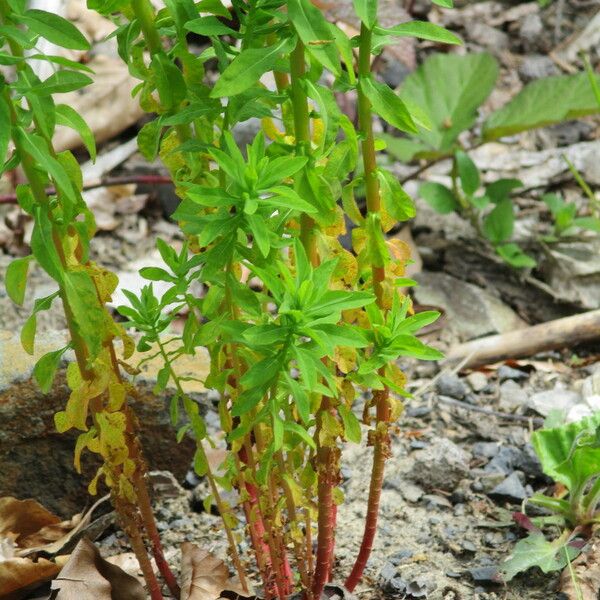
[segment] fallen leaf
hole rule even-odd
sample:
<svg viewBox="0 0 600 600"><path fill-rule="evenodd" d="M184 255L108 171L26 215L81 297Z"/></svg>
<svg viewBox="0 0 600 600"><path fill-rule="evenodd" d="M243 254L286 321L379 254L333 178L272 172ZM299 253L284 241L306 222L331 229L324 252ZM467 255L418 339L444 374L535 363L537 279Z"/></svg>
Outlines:
<svg viewBox="0 0 600 600"><path fill-rule="evenodd" d="M54 600L79 600L92 598L96 600L146 600L146 594L143 587L136 578L128 574L120 568L102 558L99 551L95 545L84 537L77 545L58 577L52 582L51 589L58 591Z"/></svg>
<svg viewBox="0 0 600 600"><path fill-rule="evenodd" d="M571 563L571 569L568 565L563 571L560 580L560 590L567 600L597 600L600 593L600 542L596 540L590 547Z"/></svg>
<svg viewBox="0 0 600 600"><path fill-rule="evenodd" d="M43 583L53 578L60 570L60 566L52 562L45 559L40 559L36 562L26 558L20 558L14 557L7 560L0 561L0 600L17 600L24 597L28 592Z"/></svg>
<svg viewBox="0 0 600 600"><path fill-rule="evenodd" d="M223 591L227 591L246 596L249 592L244 591L238 581L230 577L228 568L222 560L217 558L207 551L189 542L182 543L181 592L180 600L220 600Z"/></svg>
<svg viewBox="0 0 600 600"><path fill-rule="evenodd" d="M54 526L60 523L60 518L49 511L36 501L32 499L22 500L12 497L4 497L0 499L0 538L4 538L8 537L12 538L17 546L22 546L23 541L37 533L40 529L50 526Z"/></svg>

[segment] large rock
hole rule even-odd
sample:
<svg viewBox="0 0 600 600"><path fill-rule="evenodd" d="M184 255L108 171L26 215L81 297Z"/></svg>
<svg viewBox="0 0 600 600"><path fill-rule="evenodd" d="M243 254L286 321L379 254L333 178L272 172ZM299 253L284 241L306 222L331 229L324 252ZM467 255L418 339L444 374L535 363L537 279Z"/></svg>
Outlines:
<svg viewBox="0 0 600 600"><path fill-rule="evenodd" d="M18 336L10 332L0 330L0 466L0 496L11 495L21 498L33 497L58 514L66 517L81 510L88 501L87 483L99 464L97 457L88 452L83 455L83 476L76 473L73 464L73 452L77 431L58 434L54 428L53 415L63 409L69 394L63 364L49 393L44 395L32 379L33 366L40 356L65 345L66 332L39 335L36 341L36 354L32 358L22 350ZM152 393L153 380L159 365L149 364L136 384L140 395L131 404L140 422L142 445L150 469L171 471L177 479L183 480L192 458L195 446L193 439L185 438L178 445L169 415L169 402L172 394L169 390L158 397ZM208 358L204 352L195 357L190 357L189 364L181 363L182 370L203 379L208 367ZM200 384L194 382L194 389L189 391L200 401L204 399L204 390ZM72 360L68 352L65 361Z"/></svg>

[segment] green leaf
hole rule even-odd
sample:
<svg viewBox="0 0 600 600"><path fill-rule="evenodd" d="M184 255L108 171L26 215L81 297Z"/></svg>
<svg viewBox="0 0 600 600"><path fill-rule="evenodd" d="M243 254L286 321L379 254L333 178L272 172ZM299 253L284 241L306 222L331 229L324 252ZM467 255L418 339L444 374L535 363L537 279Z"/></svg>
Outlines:
<svg viewBox="0 0 600 600"><path fill-rule="evenodd" d="M600 412L576 422L550 429L543 429L533 432L530 440L541 463L544 473L566 486L571 491L579 488L592 476L598 473L598 464L600 464L600 448L585 446L576 448L577 441L586 433L595 430L600 424Z"/></svg>
<svg viewBox="0 0 600 600"><path fill-rule="evenodd" d="M322 12L308 0L288 0L287 5L289 18L303 43L308 50L319 62L336 76L340 74L341 70L334 36Z"/></svg>
<svg viewBox="0 0 600 600"><path fill-rule="evenodd" d="M367 97L372 105L373 111L383 118L386 122L400 130L411 133L417 133L417 128L409 112L404 103L400 98L387 84L383 84L376 81L371 77L359 78L359 85L361 90Z"/></svg>
<svg viewBox="0 0 600 600"><path fill-rule="evenodd" d="M435 211L441 214L447 214L459 210L459 205L451 190L442 184L435 182L424 182L419 188L419 194Z"/></svg>
<svg viewBox="0 0 600 600"><path fill-rule="evenodd" d="M40 358L34 367L33 371L33 375L43 393L48 393L52 385L54 378L62 357L68 348L67 346L59 350L47 353Z"/></svg>
<svg viewBox="0 0 600 600"><path fill-rule="evenodd" d="M483 231L485 236L494 244L500 244L512 236L514 225L514 218L513 205L511 200L508 198L499 202L489 214L485 218L483 224Z"/></svg>
<svg viewBox="0 0 600 600"><path fill-rule="evenodd" d="M480 177L478 169L470 157L464 152L458 149L455 154L456 163L459 176L461 183L461 187L467 196L471 196L478 190L480 183Z"/></svg>
<svg viewBox="0 0 600 600"><path fill-rule="evenodd" d="M493 203L497 203L504 199L508 198L513 190L523 186L523 184L520 180L511 178L503 178L497 180L486 187L485 194Z"/></svg>
<svg viewBox="0 0 600 600"><path fill-rule="evenodd" d="M462 40L452 33L443 27L426 21L409 21L390 28L375 27L375 33L383 35L388 35L406 37L412 37L447 44L462 44Z"/></svg>
<svg viewBox="0 0 600 600"><path fill-rule="evenodd" d="M310 419L310 399L305 389L294 379L290 375L286 373L285 376L289 388L294 400L298 413L304 424L308 424Z"/></svg>
<svg viewBox="0 0 600 600"><path fill-rule="evenodd" d="M154 55L150 66L156 77L156 84L158 93L162 107L167 110L171 110L177 108L186 96L187 90L185 81L180 70L163 52Z"/></svg>
<svg viewBox="0 0 600 600"><path fill-rule="evenodd" d="M22 307L24 301L27 281L27 276L29 264L34 256L29 256L15 259L8 265L5 276L5 285L7 293L11 300Z"/></svg>
<svg viewBox="0 0 600 600"><path fill-rule="evenodd" d="M74 130L79 134L93 162L96 158L96 147L93 133L85 121L74 109L67 105L60 104L55 107L56 115L56 124L63 125L69 127Z"/></svg>
<svg viewBox="0 0 600 600"><path fill-rule="evenodd" d="M397 178L390 172L384 169L379 169L377 173L380 181L382 199L387 212L398 221L405 221L415 217L416 213L416 209L413 200L404 190Z"/></svg>
<svg viewBox="0 0 600 600"><path fill-rule="evenodd" d="M361 440L361 429L359 420L351 410L341 403L338 407L338 411L342 419L346 439L351 442L359 444Z"/></svg>
<svg viewBox="0 0 600 600"><path fill-rule="evenodd" d="M305 156L293 157L286 156L276 158L270 161L262 171L260 175L257 187L259 191L268 191L274 184L282 182L285 179L292 176L305 166L308 160Z"/></svg>
<svg viewBox="0 0 600 600"><path fill-rule="evenodd" d="M523 252L523 250L517 245L513 243L508 243L496 247L497 253L510 265L517 268L532 268L536 266L536 261L531 257Z"/></svg>
<svg viewBox="0 0 600 600"><path fill-rule="evenodd" d="M62 264L54 243L52 229L52 225L45 210L38 206L35 206L33 211L34 217L34 226L30 243L32 252L40 266L57 282L62 283L64 272Z"/></svg>
<svg viewBox="0 0 600 600"><path fill-rule="evenodd" d="M235 35L237 32L224 24L215 17L213 16L206 16L190 21L185 24L185 29L190 31L199 35L208 36L231 35Z"/></svg>
<svg viewBox="0 0 600 600"><path fill-rule="evenodd" d="M70 22L57 14L35 9L27 10L27 11L16 19L27 26L31 30L53 43L64 48L75 50L90 50L90 45L81 32Z"/></svg>
<svg viewBox="0 0 600 600"><path fill-rule="evenodd" d="M378 0L353 0L354 10L361 21L370 31L374 28L377 18Z"/></svg>
<svg viewBox="0 0 600 600"><path fill-rule="evenodd" d="M39 298L35 300L33 312L27 320L22 328L20 337L21 343L24 349L28 354L33 355L34 353L34 346L37 324L37 313L44 310L48 310L51 306L53 301L59 294L58 290L57 292L43 298Z"/></svg>
<svg viewBox="0 0 600 600"><path fill-rule="evenodd" d="M453 8L453 0L432 0L432 3L445 8Z"/></svg>
<svg viewBox="0 0 600 600"><path fill-rule="evenodd" d="M82 63L72 60L66 58L61 56L42 54L33 54L27 57L28 60L39 60L54 63L70 69L79 70L93 74L94 73L93 69Z"/></svg>
<svg viewBox="0 0 600 600"><path fill-rule="evenodd" d="M269 254L271 248L270 235L270 231L267 226L263 217L259 215L254 214L245 216L247 222L253 235L254 241L265 259Z"/></svg>
<svg viewBox="0 0 600 600"><path fill-rule="evenodd" d="M210 94L214 98L236 95L255 85L263 74L274 69L282 55L290 52L294 45L294 38L286 38L271 46L260 48L251 48L243 50L228 66L221 75Z"/></svg>
<svg viewBox="0 0 600 600"><path fill-rule="evenodd" d="M273 206L278 208L280 207L292 209L310 214L318 212L317 208L311 205L300 197L292 188L284 186L275 186L270 190L275 196L261 199L259 203Z"/></svg>
<svg viewBox="0 0 600 600"><path fill-rule="evenodd" d="M1 173L1 169L7 157L8 144L11 136L11 121L9 101L5 97L3 93L0 97L0 175Z"/></svg>
<svg viewBox="0 0 600 600"><path fill-rule="evenodd" d="M155 119L145 124L138 133L137 140L137 144L141 154L149 161L153 161L156 157L158 153L162 129L162 125L160 119Z"/></svg>
<svg viewBox="0 0 600 600"><path fill-rule="evenodd" d="M538 567L545 573L561 570L580 553L580 549L568 545L560 538L552 542L547 541L542 532L535 532L518 542L507 560L502 563L499 573L504 581L510 581L516 574L527 570L532 567Z"/></svg>
<svg viewBox="0 0 600 600"><path fill-rule="evenodd" d="M196 5L197 11L210 13L217 16L220 16L226 19L231 19L231 15L228 9L218 0L200 0Z"/></svg>
<svg viewBox="0 0 600 600"><path fill-rule="evenodd" d="M427 59L416 71L409 75L401 86L400 97L416 104L429 116L432 126L430 132L421 128L415 137L426 145L433 151L444 153L450 152L459 134L474 124L478 109L492 91L498 75L498 66L496 60L489 54L467 54L463 56L455 54L436 54Z"/></svg>
<svg viewBox="0 0 600 600"><path fill-rule="evenodd" d="M39 84L32 87L30 91L39 96L49 96L58 93L64 93L74 91L93 83L92 79L86 75L76 71L62 70L55 73Z"/></svg>
<svg viewBox="0 0 600 600"><path fill-rule="evenodd" d="M483 135L485 140L490 140L532 129L542 127L592 114L600 113L600 107L597 102L592 88L585 73L573 75L545 77L527 85L507 104L490 115L483 124Z"/></svg>
<svg viewBox="0 0 600 600"><path fill-rule="evenodd" d="M599 233L600 233L600 219L596 217L578 217L574 219L572 223L574 226Z"/></svg>

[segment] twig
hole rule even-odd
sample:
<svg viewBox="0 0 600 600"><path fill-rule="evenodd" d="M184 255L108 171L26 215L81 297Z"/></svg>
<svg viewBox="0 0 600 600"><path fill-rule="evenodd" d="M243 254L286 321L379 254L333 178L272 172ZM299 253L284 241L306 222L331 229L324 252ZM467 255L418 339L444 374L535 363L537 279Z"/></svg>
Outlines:
<svg viewBox="0 0 600 600"><path fill-rule="evenodd" d="M543 425L544 420L539 417L529 417L521 415L516 415L493 410L475 405L468 404L468 403L444 396L437 396L437 401L454 406L470 411L477 412L508 420L532 423L536 425Z"/></svg>
<svg viewBox="0 0 600 600"><path fill-rule="evenodd" d="M101 187L109 187L129 184L148 185L158 185L171 184L172 180L169 176L151 175L133 175L131 176L107 177L88 181L83 186L83 191L91 190ZM13 203L17 203L17 197L16 193L0 195L0 204L5 203L9 204ZM51 195L55 193L55 189L51 187L46 189L46 194Z"/></svg>

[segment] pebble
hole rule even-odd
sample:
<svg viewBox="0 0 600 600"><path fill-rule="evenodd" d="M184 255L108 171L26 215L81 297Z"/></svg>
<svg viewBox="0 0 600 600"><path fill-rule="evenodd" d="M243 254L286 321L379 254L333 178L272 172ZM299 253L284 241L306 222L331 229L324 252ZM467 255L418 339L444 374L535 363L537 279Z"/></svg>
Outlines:
<svg viewBox="0 0 600 600"><path fill-rule="evenodd" d="M491 459L498 453L499 447L499 443L495 442L476 442L472 447L472 451L473 455L479 458L484 458Z"/></svg>
<svg viewBox="0 0 600 600"><path fill-rule="evenodd" d="M436 389L439 394L460 400L464 398L467 393L466 387L459 377L455 375L447 373L444 373L439 379L436 384Z"/></svg>
<svg viewBox="0 0 600 600"><path fill-rule="evenodd" d="M528 394L514 381L509 379L503 382L500 386L499 408L503 411L513 412L526 406L528 401Z"/></svg>
<svg viewBox="0 0 600 600"><path fill-rule="evenodd" d="M428 447L414 452L414 463L408 475L412 480L429 490L434 489L451 492L468 473L471 455L463 449L446 438L436 438Z"/></svg>
<svg viewBox="0 0 600 600"><path fill-rule="evenodd" d="M501 365L497 372L498 377L501 382L508 380L521 381L529 378L529 374L525 372L518 369L513 368L506 365Z"/></svg>
<svg viewBox="0 0 600 600"><path fill-rule="evenodd" d="M525 57L518 69L519 76L524 83L528 83L534 80L540 79L545 77L552 76L559 74L558 69L553 61L547 56L539 54L533 54Z"/></svg>
<svg viewBox="0 0 600 600"><path fill-rule="evenodd" d="M471 387L474 392L480 392L485 389L488 384L488 380L486 376L482 372L478 371L474 371L467 376L467 381Z"/></svg>
<svg viewBox="0 0 600 600"><path fill-rule="evenodd" d="M527 493L522 483L521 482L517 472L513 472L513 473L491 490L488 495L494 499L505 500L513 502L520 502L527 498Z"/></svg>
<svg viewBox="0 0 600 600"><path fill-rule="evenodd" d="M402 486L399 489L400 493L407 502L416 503L423 497L424 493L423 489L417 485L410 482L404 482Z"/></svg>
<svg viewBox="0 0 600 600"><path fill-rule="evenodd" d="M574 391L565 389L557 386L554 389L535 393L527 400L527 406L531 408L543 416L547 416L551 411L556 410L562 411L566 414L571 408L581 401L581 397L579 393Z"/></svg>
<svg viewBox="0 0 600 600"><path fill-rule="evenodd" d="M505 32L480 22L477 22L472 24L469 30L469 36L472 41L493 52L497 52L504 49L508 48L509 44L509 37Z"/></svg>
<svg viewBox="0 0 600 600"><path fill-rule="evenodd" d="M479 566L469 569L469 572L474 581L478 583L499 583L497 576L498 568L495 566L489 566Z"/></svg>

